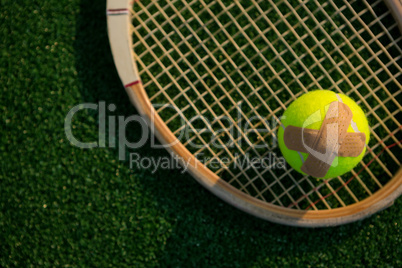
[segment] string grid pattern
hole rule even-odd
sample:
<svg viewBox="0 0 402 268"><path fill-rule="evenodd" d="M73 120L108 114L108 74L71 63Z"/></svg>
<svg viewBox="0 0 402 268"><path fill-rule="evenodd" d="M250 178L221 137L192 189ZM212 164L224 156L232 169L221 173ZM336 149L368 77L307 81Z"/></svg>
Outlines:
<svg viewBox="0 0 402 268"><path fill-rule="evenodd" d="M329 209L346 206L358 202L374 193L388 182L400 167L402 156L401 150L402 94L402 38L392 15L382 1L264 1L260 0L244 1L173 1L136 1L131 11L132 17L133 48L141 79L152 104L170 129L191 152L209 168L234 187L253 197L276 205L298 209ZM371 135L365 157L356 168L344 176L324 181L301 175L288 166L285 170L281 168L281 154L276 142L276 133L280 123L280 117L291 102L304 93L316 89L326 89L345 94L357 101L368 117ZM259 166L249 161L265 163ZM379 151L385 152L377 158Z"/></svg>

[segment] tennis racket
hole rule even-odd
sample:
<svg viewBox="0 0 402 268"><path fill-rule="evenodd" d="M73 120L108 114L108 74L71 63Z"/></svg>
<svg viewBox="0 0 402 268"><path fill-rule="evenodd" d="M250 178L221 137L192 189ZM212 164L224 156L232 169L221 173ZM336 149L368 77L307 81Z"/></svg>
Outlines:
<svg viewBox="0 0 402 268"><path fill-rule="evenodd" d="M340 225L367 217L391 205L402 192L401 148L402 132L402 36L402 1L268 1L264 0L240 1L148 1L108 0L107 7L108 30L111 48L118 73L131 100L140 113L152 126L153 132L167 149L184 162L193 177L218 197L240 209L263 219L287 225L311 227ZM363 108L369 121L371 136L365 155L357 167L343 176L325 181L300 174L288 166L281 165L281 154L276 143L276 136L281 116L292 101L304 93L317 89L327 89L350 96ZM260 160L266 165L253 165Z"/></svg>

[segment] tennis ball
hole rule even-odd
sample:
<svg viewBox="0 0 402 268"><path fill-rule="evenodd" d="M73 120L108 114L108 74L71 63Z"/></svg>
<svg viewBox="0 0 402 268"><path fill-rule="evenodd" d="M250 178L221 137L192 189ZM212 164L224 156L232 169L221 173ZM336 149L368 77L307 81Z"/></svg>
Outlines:
<svg viewBox="0 0 402 268"><path fill-rule="evenodd" d="M284 157L291 167L297 171L305 175L301 170L302 163L307 159L308 153L300 152L288 149L285 144L284 139L284 131L287 126L303 127L304 122L313 116L317 116L316 120L309 120L313 122L304 128L319 130L324 119L330 103L337 101L344 103L350 108L353 114L352 121L348 128L347 132L355 132L351 124L355 124L355 129L365 134L366 138L365 144L369 143L369 128L366 116L362 110L352 99L345 95L336 93L328 90L317 90L304 94L293 102L284 113L281 119L281 125L278 132L278 143L281 151ZM350 170L357 165L364 155L367 147L365 145L362 151L357 157L336 157L323 179L326 179L342 175Z"/></svg>

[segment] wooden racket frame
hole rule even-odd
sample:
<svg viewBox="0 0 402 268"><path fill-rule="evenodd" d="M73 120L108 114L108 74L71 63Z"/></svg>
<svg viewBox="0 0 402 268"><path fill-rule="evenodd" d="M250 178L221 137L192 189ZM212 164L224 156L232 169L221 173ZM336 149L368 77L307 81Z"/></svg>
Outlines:
<svg viewBox="0 0 402 268"><path fill-rule="evenodd" d="M315 227L334 226L344 224L365 218L392 205L395 199L402 194L402 167L385 186L369 197L357 203L345 207L315 211L311 210L303 211L278 206L259 200L248 195L235 188L220 178L197 159L176 137L157 113L152 105L146 92L141 82L136 64L134 60L132 47L131 24L129 11L133 2L129 0L107 0L107 13L109 40L116 67L131 101L146 121L150 124L152 132L162 144L167 145L169 151L185 161L188 166L188 171L200 184L225 201L239 209L263 219L286 225L308 227ZM402 3L397 0L386 0L387 5L389 6L401 29L402 25Z"/></svg>

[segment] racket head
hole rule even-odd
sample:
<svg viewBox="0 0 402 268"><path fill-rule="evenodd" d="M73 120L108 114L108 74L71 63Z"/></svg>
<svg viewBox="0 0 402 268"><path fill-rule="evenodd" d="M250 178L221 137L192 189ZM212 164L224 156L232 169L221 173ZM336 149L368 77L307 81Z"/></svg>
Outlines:
<svg viewBox="0 0 402 268"><path fill-rule="evenodd" d="M254 177L243 170L235 172L232 165L221 170L213 170L195 156L202 151L191 148L186 141L180 141L177 137L177 129L171 128L172 116L166 117L163 107L156 108L152 105L162 99L171 105L176 109L178 114L187 112L183 109L189 106L189 102L202 100L205 96L204 103L209 103L205 95L211 94L211 103L222 110L223 104L225 99L224 94L240 94L239 99L231 98L227 107L235 107L239 100L246 104L252 115L252 107L265 107L265 111L276 121L293 99L306 91L314 89L313 86L320 84L321 79L316 83L312 82L310 87L304 87L301 91L293 92L285 81L271 81L259 82L270 88L266 97L247 94L236 89L226 91L220 96L212 94L208 86L215 90L214 86L218 83L218 88L224 88L226 84L219 82L219 72L223 67L215 61L211 66L219 66L215 69L211 68L205 72L200 72L195 67L183 75L179 73L175 76L175 72L169 73L174 68L180 69L180 59L184 59L185 63L190 64L186 57L191 54L201 54L197 52L197 44L203 44L203 34L199 34L199 39L195 39L193 44L188 42L184 33L183 21L186 21L186 16L180 16L179 1L164 4L133 3L138 5L140 12L132 11L132 2L124 0L113 1L109 0L107 8L109 37L115 63L122 81L133 104L152 126L152 130L162 144L169 145L165 147L185 162L190 174L209 190L227 202L240 209L261 218L286 225L313 227L338 225L364 218L389 206L402 193L402 172L396 155L383 142L384 138L378 135L376 129L371 128L374 135L375 144L369 144L368 157L363 159L363 169L369 179L374 181L376 191L371 191L364 177L360 177L357 170L351 173L356 182L369 192L364 199L358 196L348 186L349 177L337 178L333 181L316 181L308 177L298 175L291 171L287 171L285 175L275 172L254 171ZM364 168L370 160L375 158L374 162L378 161L375 154L382 149L387 153L390 163L398 166L391 171L385 172L388 178L385 182L379 181L369 168ZM180 80L188 76L186 82L191 81L189 73L195 73L197 82L204 87L204 91L198 93L191 99L184 86L180 86ZM211 4L201 1L200 8L204 8L206 13L206 25L220 23L224 26L226 21L234 20L237 16L233 16L220 20L214 18L210 11ZM217 57L212 53L216 50L220 51L223 58L233 66L237 64L229 52L232 47L227 47L227 53L216 46L212 46L209 51L205 51L207 59ZM192 4L184 3L182 10L194 18L188 22L203 22L200 18L204 13L194 8L191 12ZM163 53L170 50L174 52L181 51L180 44L190 47L177 57L171 56L159 56L154 52L163 48L165 40L169 45ZM378 122L373 127L382 128L387 121L377 117L375 108L383 108L388 102L384 102L372 107L368 104L369 110ZM167 93L170 85L173 91L181 87L180 95L187 96L187 101L181 106L176 103L175 94ZM385 130L386 144L396 139L394 135L400 133L398 127ZM391 82L397 86L400 70L397 70L388 84L381 83L373 95L384 87L388 87ZM230 42L237 44L239 48L247 48L252 47L257 54L259 47L252 44L241 43L234 37ZM177 33L179 46L175 46L173 41L169 41L171 32L167 32L164 28L172 29L173 26L177 27L172 31ZM396 1L387 1L394 14L401 14L400 4ZM401 93L397 91L389 92L388 103L399 104L396 97ZM212 117L223 114L230 114L234 109L218 113L212 108L205 107ZM263 64L268 63L276 78L280 77L282 73L265 58ZM399 122L398 107L394 111L389 111L387 118ZM334 208L322 197L331 194L339 206ZM295 85L304 85L296 81L299 76L289 67L285 72L290 73ZM344 189L352 200L347 202L337 190L342 184ZM284 45L288 50L276 51L276 55L284 55L290 51L294 52L296 48ZM289 26L283 33L299 36L302 43L306 44L305 40L296 32L292 32ZM272 30L279 36L279 27L269 20L268 25L272 26ZM390 48L400 49L401 38L393 40L394 44ZM281 14L273 4L270 8L283 16L279 20L287 21L287 14ZM216 71L215 75L211 81L202 76L206 73ZM357 98L364 103L364 95L358 95L354 89L350 89L349 95L357 94ZM400 55L393 58L391 64L400 66ZM223 19L226 6L222 4L218 13ZM220 158L220 151L211 151L210 156ZM334 54L323 55L323 62L329 58L334 59ZM363 76L359 80L365 87L370 88ZM257 100L269 100L264 104L252 102L253 98ZM173 19L169 19L166 15L170 9L173 13ZM214 32L209 31L205 37L213 39ZM313 80L317 80L308 66L304 71L309 71ZM239 83L228 75L233 87ZM357 30L351 40L360 40ZM146 54L151 54L151 58L156 64L146 60ZM254 8L244 7L241 11L247 13ZM203 29L201 24L192 33L190 29L189 35L197 33L197 29ZM233 76L242 75L228 69L226 75L234 72ZM391 35L387 32L376 34L381 37ZM378 167L385 169L387 164L379 162ZM245 149L238 145L240 153L245 155ZM172 22L175 18L182 21L182 25ZM333 90L340 90L341 86L335 83ZM332 75L329 71L323 79L328 79ZM274 129L267 129L268 134L273 135ZM306 55L315 55L314 49L310 54L306 49ZM247 145L250 140L239 138ZM234 23L237 29L244 27L239 24ZM254 62L250 58L246 56L251 66ZM257 87L252 84L248 86L258 91ZM258 187L255 178L262 180ZM133 20L137 22L137 28L131 24ZM154 25L154 29L147 27L148 23ZM295 189L299 191L297 195L291 193ZM265 198L264 193L269 194L272 198ZM160 77L165 74L170 76L166 79ZM337 30L342 33L342 23ZM348 43L347 39L342 42L343 46ZM273 89L273 85L279 85L277 90ZM342 6L346 9L351 6L346 4ZM354 21L359 21L357 12ZM156 18L161 18L165 18L160 23ZM229 27L224 37L228 38ZM190 89L198 88L193 85L189 85ZM246 120L251 117L240 115ZM160 83L159 80L166 80L165 84ZM393 32L399 29L394 25ZM302 207L299 199L305 202ZM233 3L228 6L239 5L238 3ZM315 26L321 31L319 23ZM168 71L160 69L163 65ZM302 21L297 25L305 26ZM389 15L384 15L385 19L389 19ZM279 37L277 42L285 40ZM246 55L237 51L237 55ZM349 78L347 71L343 75ZM347 56L343 55L344 60L347 61ZM195 115L202 113L196 110ZM399 143L397 150L402 149ZM343 27L351 27L352 23ZM205 68L206 64L198 64ZM325 47L317 45L318 49ZM254 141L251 145L259 144ZM318 60L319 64L326 65ZM381 18L376 21L381 23ZM260 156L256 151L255 156ZM256 11L262 11L261 7ZM266 20L267 16L261 16ZM259 33L265 35L265 31ZM195 140L194 136L189 138ZM335 22L333 26L338 26ZM218 30L218 35L222 32ZM241 35L245 35L244 30ZM135 39L133 44L133 34ZM187 118L192 113L188 113ZM282 202L282 198L287 200ZM279 57L273 60L277 61Z"/></svg>

